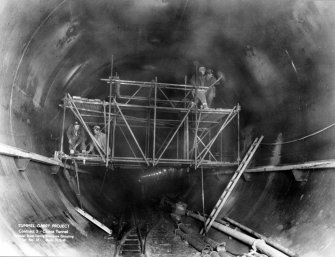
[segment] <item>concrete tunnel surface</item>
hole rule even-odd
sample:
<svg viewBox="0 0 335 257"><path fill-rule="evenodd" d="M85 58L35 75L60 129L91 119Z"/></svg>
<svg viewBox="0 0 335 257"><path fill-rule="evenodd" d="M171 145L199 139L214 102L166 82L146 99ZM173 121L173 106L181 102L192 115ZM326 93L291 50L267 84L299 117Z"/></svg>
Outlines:
<svg viewBox="0 0 335 257"><path fill-rule="evenodd" d="M0 142L49 157L60 147L62 109L58 106L66 93L83 97L105 99L109 89L99 79L110 75L110 56L114 55L114 69L123 79L151 81L156 75L161 82L182 83L185 75L192 76L195 61L225 72L227 79L225 86L218 89L215 106L226 107L241 103L242 146L252 137L264 135L264 143L283 142L304 136L333 124L335 117L334 109L335 21L335 1L315 1L215 0L203 1L149 0L141 1L129 0L69 1L1 0L0 5L1 46L0 87ZM95 256L94 247L99 248L99 237L94 238L87 233L88 221L73 210L77 205L75 180L66 172L52 175L50 166L30 162L25 172L18 172L12 157L0 155L0 255L29 256ZM291 172L275 172L251 174L251 181L240 180L221 215L228 216L306 257L335 256L335 178L333 169L311 170L307 182L295 181ZM132 190L137 172L121 171L108 177L102 196L98 194L104 171L97 169L92 175L80 174L82 200L86 210L97 218L105 217L113 210L120 208L128 201L127 196L137 194ZM334 159L335 129L329 128L321 133L290 144L262 145L253 162L253 166L298 163L316 160ZM201 210L201 189L199 172L160 182L162 186L152 186L150 195L168 193L178 195L193 209ZM32 244L17 237L18 224L70 224L75 240L62 242ZM229 181L230 175L205 175L205 206L208 214ZM66 125L71 124L71 117L67 117Z"/></svg>

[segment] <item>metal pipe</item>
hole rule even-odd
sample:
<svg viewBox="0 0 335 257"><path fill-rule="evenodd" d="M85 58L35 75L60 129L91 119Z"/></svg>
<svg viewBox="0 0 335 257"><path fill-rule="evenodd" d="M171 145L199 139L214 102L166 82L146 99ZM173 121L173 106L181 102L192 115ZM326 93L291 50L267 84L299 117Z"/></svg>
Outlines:
<svg viewBox="0 0 335 257"><path fill-rule="evenodd" d="M272 246L278 250L286 254L291 257L298 257L299 255L286 248L281 245L262 235L243 225L227 217L222 218L227 221L237 227L254 236L257 238L264 240L266 243Z"/></svg>
<svg viewBox="0 0 335 257"><path fill-rule="evenodd" d="M238 102L237 107L238 108L237 111L238 111L237 116L237 127L238 125L237 131L238 129L237 134L237 142L238 140L237 145L237 163L239 164L241 159L240 158L240 116L239 111L240 113L240 106Z"/></svg>
<svg viewBox="0 0 335 257"><path fill-rule="evenodd" d="M221 132L220 134L220 159L221 163L223 159L223 137Z"/></svg>
<svg viewBox="0 0 335 257"><path fill-rule="evenodd" d="M129 141L124 132L121 128L119 128L127 143L131 151L135 158L137 158L137 157Z"/></svg>
<svg viewBox="0 0 335 257"><path fill-rule="evenodd" d="M205 214L205 204L204 189L204 181L203 166L201 166L201 187L202 203L202 213L204 217ZM206 229L206 222L204 222L204 228L205 236L207 232Z"/></svg>
<svg viewBox="0 0 335 257"><path fill-rule="evenodd" d="M74 102L79 103L84 103L84 104L88 103L94 105L100 105L107 104L109 103L101 100L91 101L88 102L87 99L79 98L81 97L76 97L74 100ZM203 109L202 112L205 113L210 113L225 114L229 114L231 111L231 109L225 109L222 108L218 109ZM124 104L119 103L119 105L123 107L132 108L137 110L139 108L147 108L152 109L155 107L151 106L139 105L134 104L130 104L122 103ZM172 107L157 106L157 109L161 110L172 111L174 112L178 110L179 111L187 111L187 108L177 107L174 108ZM157 99L157 102L161 101L165 101Z"/></svg>
<svg viewBox="0 0 335 257"><path fill-rule="evenodd" d="M213 139L212 138L208 144L209 148L210 148L212 144L213 144L216 139L216 138L222 131L230 122L235 116L236 114L235 109L236 111L236 107L234 107L231 111L228 116L223 123L220 128L215 137ZM209 129L202 138L205 138L206 136L210 131ZM203 149L199 155L202 155L203 153L207 148L205 149ZM207 154L206 152L205 155ZM215 125L214 127L216 127Z"/></svg>
<svg viewBox="0 0 335 257"><path fill-rule="evenodd" d="M206 90L209 87L203 87L205 86L200 87L192 86L194 85L180 84L162 83L157 83L157 84L159 87L175 89L179 89L183 90L184 88L193 89L197 88ZM123 80L117 79L113 79L113 82L120 82L118 83L134 86L138 86L153 87L153 84L155 84L151 82L135 81ZM103 78L99 80L109 83L109 79L105 79Z"/></svg>
<svg viewBox="0 0 335 257"><path fill-rule="evenodd" d="M216 127L223 126L225 123L227 119L227 117L224 122L223 119L223 117L220 122L216 123L213 125L207 128L203 129L200 135L199 136L200 139L203 140L204 140L209 133L209 131L215 129ZM194 148L192 148L191 151L192 153L194 150ZM221 125L219 124L223 121L223 123ZM204 148L201 153L205 150Z"/></svg>
<svg viewBox="0 0 335 257"><path fill-rule="evenodd" d="M175 232L177 236L178 234L182 239L186 241L193 247L197 250L201 252L202 250L206 249L210 249L210 245L206 243L195 235L193 234L187 234L183 232L179 229L178 228Z"/></svg>
<svg viewBox="0 0 335 257"><path fill-rule="evenodd" d="M137 94L142 88L142 86L140 86L135 92L132 96L129 96L131 97L127 100L126 104L127 104L132 100L134 99ZM125 98L127 97L122 97Z"/></svg>
<svg viewBox="0 0 335 257"><path fill-rule="evenodd" d="M202 141L200 137L197 136L198 139L201 144L205 147L206 147L206 144ZM213 161L217 161L217 160L214 155L213 155L211 151L209 151L209 155L213 157L212 158L215 160Z"/></svg>
<svg viewBox="0 0 335 257"><path fill-rule="evenodd" d="M174 138L176 134L180 128L181 126L184 122L186 118L189 114L189 113L191 110L192 106L191 106L180 123L171 137L169 141L162 152L157 160L154 165L154 166L157 165L162 156Z"/></svg>
<svg viewBox="0 0 335 257"><path fill-rule="evenodd" d="M171 107L175 108L175 106L172 101L170 101L170 100L167 96L162 89L158 88L163 95L165 97L169 104L170 102L171 105Z"/></svg>
<svg viewBox="0 0 335 257"><path fill-rule="evenodd" d="M154 110L153 133L153 146L152 157L152 161L153 167L155 164L155 156L156 134L156 125L157 109L157 76L155 79L154 97Z"/></svg>
<svg viewBox="0 0 335 257"><path fill-rule="evenodd" d="M207 150L206 148L198 155L201 155L205 150L205 152L202 156L199 162L198 161L198 166L201 165L201 164L203 161L208 152L214 143L218 136L223 130L230 122L235 116L236 114L234 110L233 109L233 114L229 119L229 121L227 117L227 119L223 125L222 125L220 129L214 137L209 143L207 146Z"/></svg>
<svg viewBox="0 0 335 257"><path fill-rule="evenodd" d="M186 127L184 131L186 130L187 131L183 133L185 133L186 141L186 151L185 151L186 153L184 157L185 159L189 159L189 117L187 117L185 121L185 123L184 121Z"/></svg>
<svg viewBox="0 0 335 257"><path fill-rule="evenodd" d="M147 113L147 118L146 133L145 154L148 158L149 157L150 147L150 122L151 124L150 117L151 119L150 114L150 110L148 110Z"/></svg>
<svg viewBox="0 0 335 257"><path fill-rule="evenodd" d="M107 125L107 120L106 107L107 106L103 105L103 109L104 121L104 129L106 129ZM101 116L96 116L99 117Z"/></svg>
<svg viewBox="0 0 335 257"><path fill-rule="evenodd" d="M117 116L115 108L114 111L114 115L115 113L113 120L113 124L112 139L112 151L111 155L113 159L115 155L115 140L116 130Z"/></svg>
<svg viewBox="0 0 335 257"><path fill-rule="evenodd" d="M194 231L184 224L183 223L179 223L178 226L179 229L183 232L187 234L192 234L194 235L201 240L208 244L209 244L212 249L216 249L217 247L221 245L220 243L212 239L202 235Z"/></svg>
<svg viewBox="0 0 335 257"><path fill-rule="evenodd" d="M201 111L199 115L199 120L198 122L197 107L195 104L195 122L196 126L194 134L194 140L193 144L194 152L194 165L196 169L197 167L197 161L198 155L197 157L198 151L198 146L197 148L198 144L197 141L198 133L198 129L200 121L201 115Z"/></svg>
<svg viewBox="0 0 335 257"><path fill-rule="evenodd" d="M149 167L149 163L140 146L132 130L123 114L119 106L115 100L114 98L114 102L116 106L117 107L119 112L123 119L127 127L135 142L143 158Z"/></svg>
<svg viewBox="0 0 335 257"><path fill-rule="evenodd" d="M112 54L111 63L111 69L110 82L109 99L109 105L108 122L108 128L107 141L106 158L106 167L108 167L109 159L109 155L108 151L110 148L110 131L111 113L111 103L112 91L112 87L113 67L113 56ZM115 121L115 116L114 119Z"/></svg>
<svg viewBox="0 0 335 257"><path fill-rule="evenodd" d="M214 221L212 225L212 227L213 227L220 231L241 241L242 242L251 246L256 246L256 248L262 252L270 257L287 257L289 256L285 254L266 244L266 242L256 238L254 238L243 233L239 231L233 229ZM203 221L207 219L205 218L201 215L193 213L189 211L188 210L187 215L196 219L203 222Z"/></svg>
<svg viewBox="0 0 335 257"><path fill-rule="evenodd" d="M105 159L103 155L104 151L98 143L97 139L95 138L89 129L82 117L73 100L69 93L68 96L68 98L72 106L73 107L69 109L74 113L74 114L80 121L86 130L86 131L89 135L90 136L92 141L94 145L98 151L103 161L105 162Z"/></svg>
<svg viewBox="0 0 335 257"><path fill-rule="evenodd" d="M170 137L173 132L173 130L170 130L169 133L165 138L163 142L157 152L158 155L164 146L166 142Z"/></svg>
<svg viewBox="0 0 335 257"><path fill-rule="evenodd" d="M177 143L176 141L177 147L176 157L178 160L179 156L179 142L180 132L178 131L176 138Z"/></svg>

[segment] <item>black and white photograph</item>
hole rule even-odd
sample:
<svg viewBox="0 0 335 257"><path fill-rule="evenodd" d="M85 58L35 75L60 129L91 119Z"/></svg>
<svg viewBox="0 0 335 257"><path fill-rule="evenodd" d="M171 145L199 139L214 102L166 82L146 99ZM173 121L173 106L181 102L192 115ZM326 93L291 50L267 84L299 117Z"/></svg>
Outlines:
<svg viewBox="0 0 335 257"><path fill-rule="evenodd" d="M0 256L102 257L335 257L335 1L331 0L0 0Z"/></svg>

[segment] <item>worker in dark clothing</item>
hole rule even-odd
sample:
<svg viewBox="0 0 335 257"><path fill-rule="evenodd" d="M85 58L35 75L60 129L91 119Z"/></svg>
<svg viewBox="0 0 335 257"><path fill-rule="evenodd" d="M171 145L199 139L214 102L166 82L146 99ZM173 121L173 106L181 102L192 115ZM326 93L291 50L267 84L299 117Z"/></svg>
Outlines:
<svg viewBox="0 0 335 257"><path fill-rule="evenodd" d="M100 126L96 125L93 127L94 137L96 140L95 142L99 145L100 149L101 149L106 153L109 155L110 153L110 149L108 146L108 152L107 149L107 145L106 134L102 132ZM87 153L95 152L96 154L97 150L95 149L94 148L94 144L92 141L90 144L90 147Z"/></svg>
<svg viewBox="0 0 335 257"><path fill-rule="evenodd" d="M84 153L86 152L86 144L85 146L86 136L84 130L77 121L75 123L70 126L69 127L67 130L67 134L69 145L70 154L72 155L79 151L76 150L78 146L80 146L80 150Z"/></svg>
<svg viewBox="0 0 335 257"><path fill-rule="evenodd" d="M199 99L201 103L201 108L208 108L207 104L206 95L206 90L202 89L199 89L199 87L203 87L205 86L206 74L206 67L202 66L200 66L197 73L192 76L191 81L190 81L192 85L196 87L196 89L194 93L195 101L196 104L198 104Z"/></svg>

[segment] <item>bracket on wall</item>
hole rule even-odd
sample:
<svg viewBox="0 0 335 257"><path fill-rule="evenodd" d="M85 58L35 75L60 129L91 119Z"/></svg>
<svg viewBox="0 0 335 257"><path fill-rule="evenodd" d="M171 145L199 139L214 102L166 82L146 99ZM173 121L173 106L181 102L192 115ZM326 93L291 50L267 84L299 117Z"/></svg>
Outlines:
<svg viewBox="0 0 335 257"><path fill-rule="evenodd" d="M308 170L304 170L294 169L292 171L294 177L296 181L301 182L307 182L309 177L310 173Z"/></svg>
<svg viewBox="0 0 335 257"><path fill-rule="evenodd" d="M243 173L242 175L245 181L247 182L252 180L251 174L249 173Z"/></svg>
<svg viewBox="0 0 335 257"><path fill-rule="evenodd" d="M53 165L55 166L51 166L51 174L53 175L57 175L60 169L60 166L58 165Z"/></svg>
<svg viewBox="0 0 335 257"><path fill-rule="evenodd" d="M30 158L14 157L14 161L16 165L18 171L25 171L31 159Z"/></svg>

